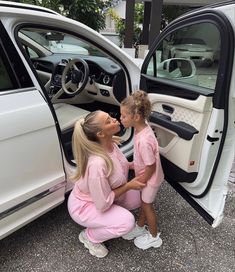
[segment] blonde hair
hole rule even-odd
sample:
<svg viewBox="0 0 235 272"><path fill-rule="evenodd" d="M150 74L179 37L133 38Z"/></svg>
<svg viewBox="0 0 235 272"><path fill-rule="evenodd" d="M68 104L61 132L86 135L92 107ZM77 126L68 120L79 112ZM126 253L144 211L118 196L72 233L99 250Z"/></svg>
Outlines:
<svg viewBox="0 0 235 272"><path fill-rule="evenodd" d="M142 118L147 119L148 119L150 115L152 110L152 106L147 93L141 90L137 90L127 97L121 102L121 106L123 106L127 107L129 113L134 115L135 114L139 114Z"/></svg>
<svg viewBox="0 0 235 272"><path fill-rule="evenodd" d="M88 160L91 155L96 155L101 157L104 159L107 166L107 176L109 176L113 169L113 164L111 159L100 144L97 137L97 134L101 129L99 122L97 122L96 117L102 111L96 111L89 113L86 117L81 119L76 122L72 138L72 147L73 153L77 166L75 174L71 177L73 180L77 180L85 175L85 173L87 166Z"/></svg>

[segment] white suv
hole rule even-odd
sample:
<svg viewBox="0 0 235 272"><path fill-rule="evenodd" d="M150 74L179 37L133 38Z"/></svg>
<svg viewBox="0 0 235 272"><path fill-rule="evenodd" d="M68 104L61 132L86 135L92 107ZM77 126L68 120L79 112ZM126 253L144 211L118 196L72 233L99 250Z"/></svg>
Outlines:
<svg viewBox="0 0 235 272"><path fill-rule="evenodd" d="M101 35L83 24L64 17L50 10L36 6L0 1L0 167L0 239L6 236L64 201L66 192L71 191L72 185L69 179L75 168L71 146L71 137L75 120L98 108L107 112L119 119L119 105L123 98L139 87L148 92L153 106L152 114L149 121L159 141L162 163L167 181L215 228L221 221L227 193L227 183L234 155L235 103L234 37L235 19L231 11L235 11L235 5L233 1L206 7L180 17L170 24L156 39L140 69L127 54ZM196 67L192 60L167 55L167 49L174 38L179 38L184 36L203 39L217 55L217 60L209 67ZM122 138L122 150L127 157L132 157L132 131L123 129L120 134Z"/></svg>

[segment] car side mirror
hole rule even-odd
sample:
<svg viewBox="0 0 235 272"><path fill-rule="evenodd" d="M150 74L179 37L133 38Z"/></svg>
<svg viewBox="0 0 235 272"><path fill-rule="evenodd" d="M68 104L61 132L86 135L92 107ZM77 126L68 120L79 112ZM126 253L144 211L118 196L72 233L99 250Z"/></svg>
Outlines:
<svg viewBox="0 0 235 272"><path fill-rule="evenodd" d="M159 63L157 69L158 73L158 77L175 78L185 78L194 76L196 72L196 68L194 63L193 61L189 59L179 58L173 58L165 60L163 62Z"/></svg>

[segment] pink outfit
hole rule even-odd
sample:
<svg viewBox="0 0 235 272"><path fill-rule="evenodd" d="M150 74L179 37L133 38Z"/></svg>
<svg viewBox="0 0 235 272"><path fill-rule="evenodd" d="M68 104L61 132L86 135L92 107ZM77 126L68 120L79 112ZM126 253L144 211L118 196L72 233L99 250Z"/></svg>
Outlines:
<svg viewBox="0 0 235 272"><path fill-rule="evenodd" d="M135 133L134 138L134 156L133 163L134 161L135 176L139 176L143 174L146 166L156 163L156 171L148 181L146 187L143 188L141 196L143 201L146 203L152 203L160 186L164 179L164 176L161 164L158 143L154 134L150 126L149 125L138 133Z"/></svg>
<svg viewBox="0 0 235 272"><path fill-rule="evenodd" d="M112 153L109 153L113 163L113 170L110 176L107 178L107 168L104 159L99 156L93 155L89 157L85 175L76 182L68 200L68 210L73 220L83 226L87 227L86 234L91 242L98 243L114 238L119 237L129 232L135 226L135 220L133 214L128 211L139 207L141 202L140 199L140 192L136 190L131 190L116 199L113 190L127 182L129 167L129 163L116 144L114 144L114 148Z"/></svg>

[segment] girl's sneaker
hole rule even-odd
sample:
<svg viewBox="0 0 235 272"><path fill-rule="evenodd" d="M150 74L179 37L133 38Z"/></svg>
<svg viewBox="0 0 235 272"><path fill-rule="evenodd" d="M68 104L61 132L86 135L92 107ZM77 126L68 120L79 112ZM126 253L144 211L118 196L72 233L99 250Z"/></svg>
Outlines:
<svg viewBox="0 0 235 272"><path fill-rule="evenodd" d="M128 233L122 236L123 239L127 240L131 240L135 238L145 234L148 233L146 226L145 224L143 227L141 227L136 224L135 228Z"/></svg>
<svg viewBox="0 0 235 272"><path fill-rule="evenodd" d="M83 243L85 247L89 250L90 254L99 258L103 258L104 257L108 254L108 250L105 246L104 244L100 243L94 243L89 240L86 235L85 231L83 230L79 235L79 239L81 243Z"/></svg>
<svg viewBox="0 0 235 272"><path fill-rule="evenodd" d="M160 237L160 233L158 233L156 237L153 237L148 231L148 233L143 235L136 238L135 237L134 243L137 247L144 250L149 248L152 247L156 248L161 246L162 244L162 239Z"/></svg>

